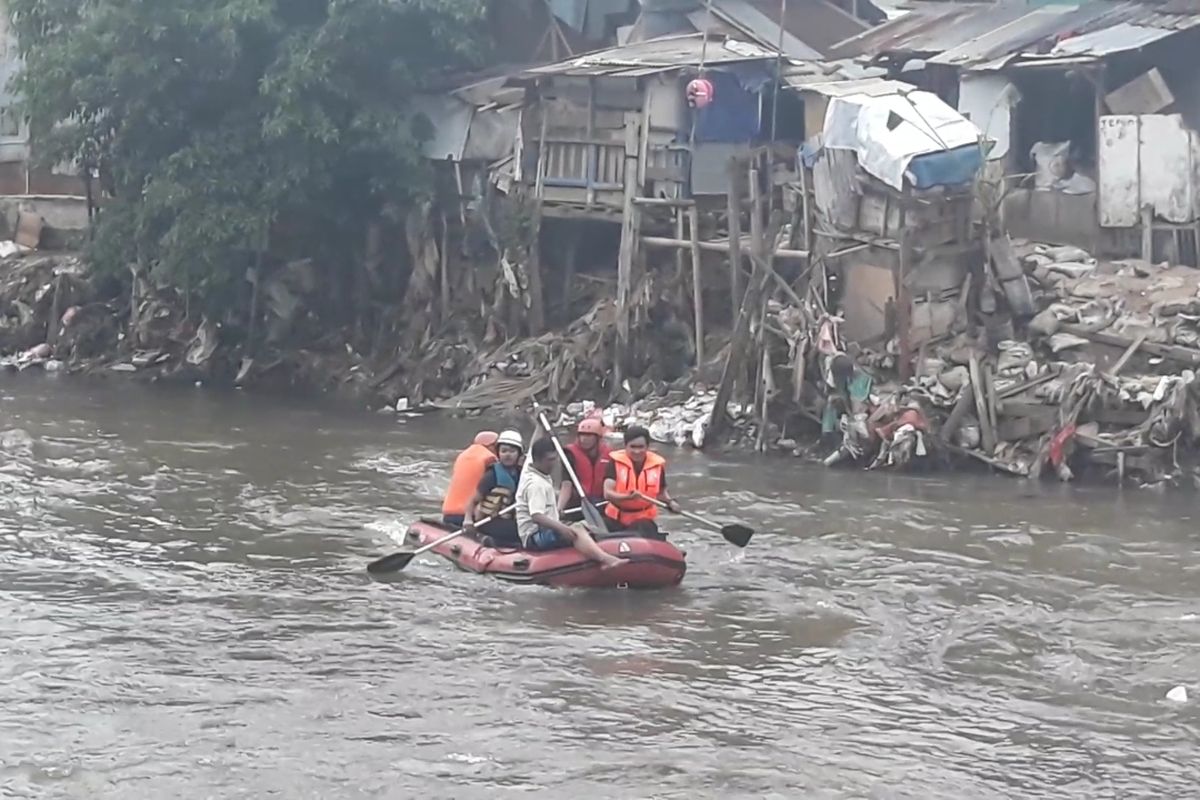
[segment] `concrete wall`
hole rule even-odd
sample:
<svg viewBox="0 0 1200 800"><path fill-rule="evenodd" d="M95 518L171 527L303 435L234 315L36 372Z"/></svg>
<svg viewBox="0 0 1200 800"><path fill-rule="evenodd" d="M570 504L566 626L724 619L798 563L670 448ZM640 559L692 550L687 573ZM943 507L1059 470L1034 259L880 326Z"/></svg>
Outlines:
<svg viewBox="0 0 1200 800"><path fill-rule="evenodd" d="M1014 189L1006 196L1002 213L1008 231L1013 237L1048 243L1079 246L1096 255L1119 257L1131 256L1138 252L1138 238L1136 229L1106 229L1099 226L1096 194L1069 195L1059 192L1030 189Z"/></svg>
<svg viewBox="0 0 1200 800"><path fill-rule="evenodd" d="M82 244L88 232L87 206L85 198L60 196L28 196L24 197L0 197L0 238L10 239L16 229L18 215L23 212L41 216L45 223L42 234L41 248L50 250L76 248Z"/></svg>

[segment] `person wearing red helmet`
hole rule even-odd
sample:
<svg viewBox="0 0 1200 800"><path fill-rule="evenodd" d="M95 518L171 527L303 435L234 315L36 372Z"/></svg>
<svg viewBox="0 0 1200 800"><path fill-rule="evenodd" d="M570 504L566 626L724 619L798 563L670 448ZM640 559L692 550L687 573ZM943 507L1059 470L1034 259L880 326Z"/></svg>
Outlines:
<svg viewBox="0 0 1200 800"><path fill-rule="evenodd" d="M610 449L603 439L605 431L603 420L598 416L587 416L578 423L576 441L563 448L567 459L579 480L589 501L597 505L604 501L604 482L610 459ZM580 506L580 500L568 473L563 480L559 493L559 511Z"/></svg>

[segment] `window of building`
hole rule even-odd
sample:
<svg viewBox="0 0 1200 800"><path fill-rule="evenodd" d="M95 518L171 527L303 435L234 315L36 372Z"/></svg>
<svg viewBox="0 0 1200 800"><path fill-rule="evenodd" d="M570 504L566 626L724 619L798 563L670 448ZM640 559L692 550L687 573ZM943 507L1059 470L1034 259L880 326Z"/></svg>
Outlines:
<svg viewBox="0 0 1200 800"><path fill-rule="evenodd" d="M21 136L21 118L17 109L12 106L4 106L0 108L0 138L16 138Z"/></svg>

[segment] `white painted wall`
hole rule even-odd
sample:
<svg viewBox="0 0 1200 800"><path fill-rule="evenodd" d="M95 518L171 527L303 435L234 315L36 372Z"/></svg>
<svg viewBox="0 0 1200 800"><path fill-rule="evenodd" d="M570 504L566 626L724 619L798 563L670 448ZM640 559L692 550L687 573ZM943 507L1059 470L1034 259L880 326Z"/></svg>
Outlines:
<svg viewBox="0 0 1200 800"><path fill-rule="evenodd" d="M1141 208L1151 206L1157 218L1182 225L1200 219L1200 133L1188 128L1179 114L1164 115L1108 115L1100 117L1098 143L1099 179L1099 220L1102 227L1133 227L1139 224Z"/></svg>
<svg viewBox="0 0 1200 800"><path fill-rule="evenodd" d="M988 156L989 161L1007 158L1011 145L1012 123L1012 109L1018 96L1016 89L1007 79L1000 75L965 72L960 79L958 110L972 121L995 144Z"/></svg>

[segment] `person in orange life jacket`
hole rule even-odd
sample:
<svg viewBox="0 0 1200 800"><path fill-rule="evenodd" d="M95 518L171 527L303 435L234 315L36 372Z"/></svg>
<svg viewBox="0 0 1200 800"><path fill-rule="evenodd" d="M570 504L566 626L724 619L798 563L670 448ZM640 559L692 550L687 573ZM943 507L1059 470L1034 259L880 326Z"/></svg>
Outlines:
<svg viewBox="0 0 1200 800"><path fill-rule="evenodd" d="M486 470L464 515L464 528L471 534L479 533L491 538L493 545L504 547L519 547L519 540L514 511L498 516L499 512L515 503L515 498L521 475L521 460L524 449L523 441L519 432L510 430L501 433L497 440L498 462ZM491 521L476 528L474 520L493 517Z"/></svg>
<svg viewBox="0 0 1200 800"><path fill-rule="evenodd" d="M496 450L498 435L492 431L481 431L476 436L472 444L458 455L454 462L450 484L444 497L442 508L442 522L448 527L458 529L463 526L465 512L486 472L497 460Z"/></svg>
<svg viewBox="0 0 1200 800"><path fill-rule="evenodd" d="M564 450L567 460L578 478L588 499L594 504L604 501L604 482L612 451L603 440L604 426L602 420L596 417L586 417L578 424L576 441L566 446ZM580 505L580 500L569 474L565 474L558 494L558 505L560 512ZM580 511L574 521L583 519Z"/></svg>
<svg viewBox="0 0 1200 800"><path fill-rule="evenodd" d="M651 536L658 533L657 522L658 506L644 499L640 495L661 501L674 513L680 513L680 506L669 494L667 486L666 463L662 456L649 450L650 436L648 430L640 426L632 426L624 433L625 449L612 452L604 484L604 495L609 504L605 510L607 524L612 531L638 529Z"/></svg>
<svg viewBox="0 0 1200 800"><path fill-rule="evenodd" d="M561 520L553 481L551 475L558 459L554 442L547 437L533 442L529 461L524 468L517 494L517 520L523 547L534 552L573 547L584 556L599 563L603 570L621 565L622 559L603 551L583 526L570 526Z"/></svg>

